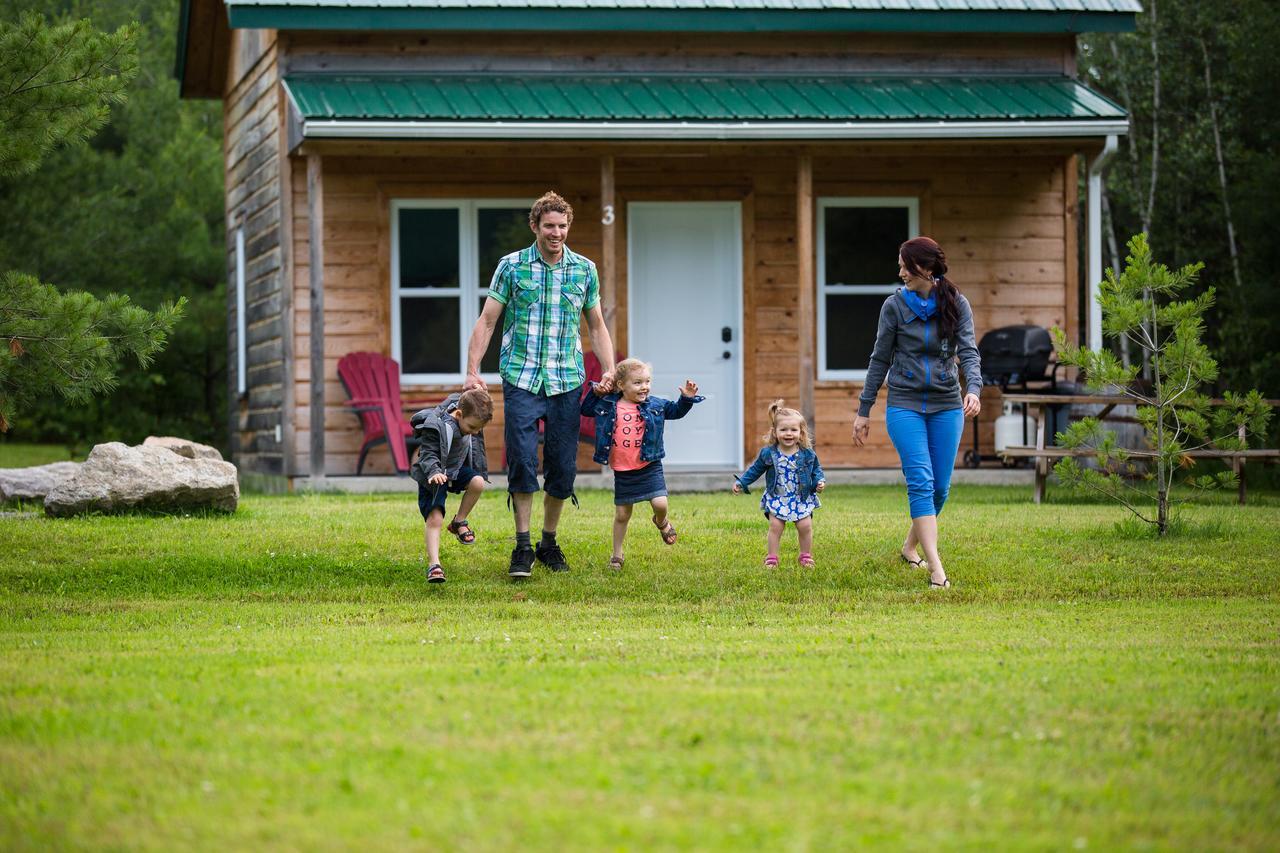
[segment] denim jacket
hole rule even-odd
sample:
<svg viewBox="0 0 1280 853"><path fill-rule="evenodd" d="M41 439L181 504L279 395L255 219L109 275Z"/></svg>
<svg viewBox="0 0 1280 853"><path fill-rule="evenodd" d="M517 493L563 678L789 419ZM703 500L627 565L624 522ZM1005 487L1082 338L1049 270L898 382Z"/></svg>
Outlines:
<svg viewBox="0 0 1280 853"><path fill-rule="evenodd" d="M764 474L767 492L776 494L776 459L782 452L774 445L768 445L762 448L757 458L745 472L736 479L745 493L750 493L748 486ZM812 449L800 448L797 452L797 467L798 495L802 501L816 493L817 483L825 480L825 475L819 463L817 455Z"/></svg>
<svg viewBox="0 0 1280 853"><path fill-rule="evenodd" d="M677 401L671 401L651 396L637 406L644 421L644 434L641 446L641 460L648 463L664 458L663 428L665 420L683 418L695 403L705 400L704 396L686 397L681 395ZM617 407L621 395L615 392L600 397L593 388L584 395L580 410L583 416L595 419L595 451L592 459L599 464L607 464L612 446Z"/></svg>

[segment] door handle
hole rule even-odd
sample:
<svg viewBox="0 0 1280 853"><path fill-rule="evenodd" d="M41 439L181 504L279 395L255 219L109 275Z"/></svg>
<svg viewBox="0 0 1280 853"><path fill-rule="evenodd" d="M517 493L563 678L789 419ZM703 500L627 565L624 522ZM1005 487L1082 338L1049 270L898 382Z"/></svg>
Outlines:
<svg viewBox="0 0 1280 853"><path fill-rule="evenodd" d="M727 343L732 342L732 329L728 326L724 326L721 331L721 336L722 342Z"/></svg>

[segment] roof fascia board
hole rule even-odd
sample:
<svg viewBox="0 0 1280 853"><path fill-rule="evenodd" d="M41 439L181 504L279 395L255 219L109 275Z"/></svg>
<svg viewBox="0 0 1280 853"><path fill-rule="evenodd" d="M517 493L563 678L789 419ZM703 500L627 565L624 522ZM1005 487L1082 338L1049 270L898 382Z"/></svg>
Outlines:
<svg viewBox="0 0 1280 853"><path fill-rule="evenodd" d="M899 122L695 122L459 122L306 120L301 124L302 139L461 140L465 139L540 140L824 140L1017 139L1029 138L1096 137L1128 133L1128 119L1094 120L949 122L937 121Z"/></svg>
<svg viewBox="0 0 1280 853"><path fill-rule="evenodd" d="M1136 15L1130 13L1084 12L786 10L731 10L575 9L411 8L254 5L228 4L230 27L309 30L556 31L715 32L890 32L1076 34L1088 32L1133 32L1136 28Z"/></svg>

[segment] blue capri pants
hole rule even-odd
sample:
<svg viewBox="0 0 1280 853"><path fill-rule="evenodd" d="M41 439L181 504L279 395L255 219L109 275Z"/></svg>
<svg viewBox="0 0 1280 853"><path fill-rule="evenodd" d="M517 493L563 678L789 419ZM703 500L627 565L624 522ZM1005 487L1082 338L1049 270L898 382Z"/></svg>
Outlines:
<svg viewBox="0 0 1280 853"><path fill-rule="evenodd" d="M957 408L927 414L899 407L888 407L886 413L888 434L900 457L902 470L906 480L911 518L939 514L947 498L955 460L964 427L963 409Z"/></svg>

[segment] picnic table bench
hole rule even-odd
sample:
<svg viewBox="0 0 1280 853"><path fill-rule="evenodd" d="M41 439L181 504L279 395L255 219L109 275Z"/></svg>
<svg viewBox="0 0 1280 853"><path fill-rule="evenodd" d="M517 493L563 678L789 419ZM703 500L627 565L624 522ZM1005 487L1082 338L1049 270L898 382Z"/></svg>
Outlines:
<svg viewBox="0 0 1280 853"><path fill-rule="evenodd" d="M1037 418L1035 446L1009 446L1000 453L1008 459L1026 458L1033 460L1035 473L1034 501L1037 505L1043 501L1050 468L1050 460L1068 457L1088 457L1096 455L1095 449L1045 446L1046 409L1070 405L1098 405L1103 407L1100 412L1089 416L1105 422L1117 406L1138 404L1133 398L1121 395L1084 394L1006 393L1002 396L1005 402L1022 405L1024 413L1034 408ZM1193 458L1213 458L1230 460L1238 479L1238 502L1243 505L1246 501L1245 461L1251 459L1273 460L1280 459L1280 449L1252 449L1238 450L1199 449L1187 451L1182 455ZM1154 458L1158 455L1153 450L1125 450L1128 455L1135 458ZM1225 405L1227 401L1216 399L1210 402L1214 405ZM1243 442L1245 435L1243 425L1238 433ZM1273 407L1280 401L1267 400Z"/></svg>

